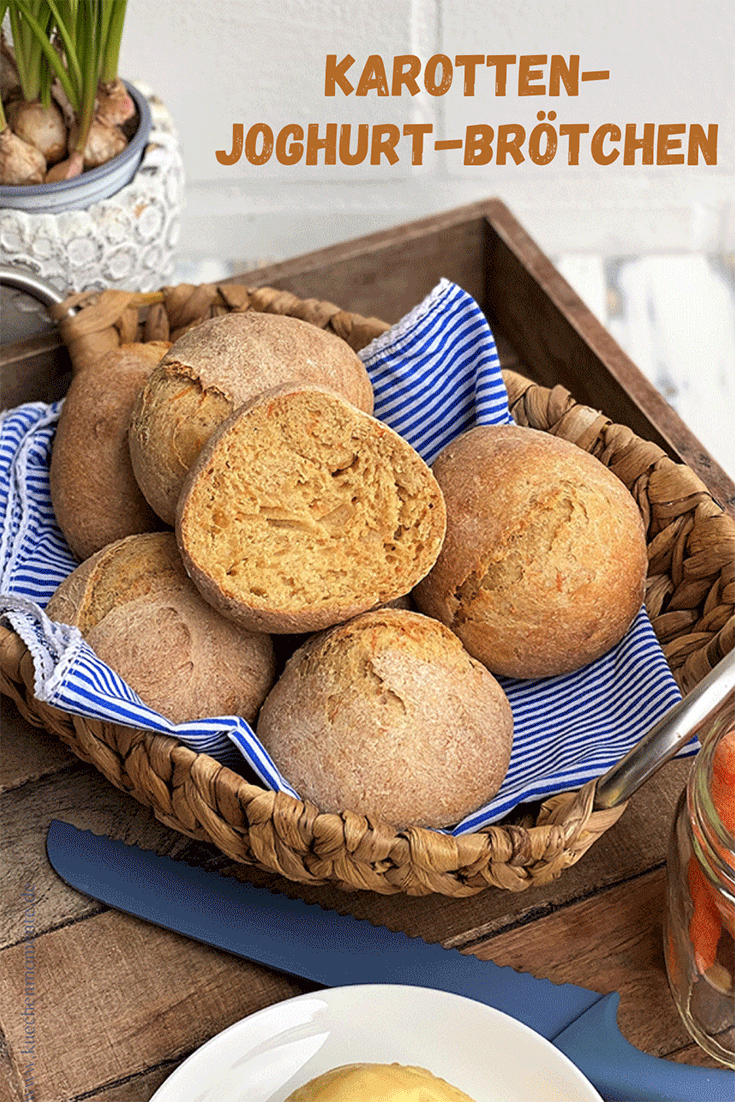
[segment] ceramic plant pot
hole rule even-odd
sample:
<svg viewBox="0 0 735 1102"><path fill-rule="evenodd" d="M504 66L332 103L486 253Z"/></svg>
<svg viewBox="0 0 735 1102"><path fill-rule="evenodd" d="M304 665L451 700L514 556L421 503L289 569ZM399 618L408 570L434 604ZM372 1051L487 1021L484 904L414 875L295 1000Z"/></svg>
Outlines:
<svg viewBox="0 0 735 1102"><path fill-rule="evenodd" d="M0 186L0 205L4 208L10 208L38 214L58 213L74 209L85 209L113 195L132 179L139 167L152 127L152 117L147 98L131 84L124 82L137 107L139 122L136 132L124 150L105 164L89 170L72 179L49 183L20 186Z"/></svg>
<svg viewBox="0 0 735 1102"><path fill-rule="evenodd" d="M183 164L177 136L166 107L144 85L125 83L139 111L139 127L124 151L107 163L70 180L29 186L0 188L0 262L24 267L51 283L63 296L79 291L112 288L144 291L157 289L167 282L173 270L174 249L178 241L184 184Z"/></svg>

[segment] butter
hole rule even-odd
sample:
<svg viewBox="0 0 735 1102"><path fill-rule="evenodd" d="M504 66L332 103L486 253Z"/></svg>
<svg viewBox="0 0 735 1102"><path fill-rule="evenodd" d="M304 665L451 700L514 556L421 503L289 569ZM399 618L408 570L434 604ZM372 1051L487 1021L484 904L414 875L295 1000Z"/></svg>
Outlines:
<svg viewBox="0 0 735 1102"><path fill-rule="evenodd" d="M467 1094L423 1068L397 1064L355 1063L340 1066L323 1073L297 1089L288 1096L285 1102L474 1102Z"/></svg>

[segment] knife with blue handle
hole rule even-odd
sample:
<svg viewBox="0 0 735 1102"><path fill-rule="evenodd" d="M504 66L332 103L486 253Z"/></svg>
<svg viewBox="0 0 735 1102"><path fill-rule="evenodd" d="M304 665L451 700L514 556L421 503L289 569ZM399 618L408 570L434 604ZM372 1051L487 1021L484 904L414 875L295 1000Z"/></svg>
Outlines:
<svg viewBox="0 0 735 1102"><path fill-rule="evenodd" d="M616 1021L618 994L602 995L571 984L558 984L397 932L192 865L53 820L47 836L47 853L54 870L72 887L119 910L287 974L328 987L381 982L435 988L472 998L506 1013L538 1032L567 1055L605 1098L617 1102L734 1102L735 1072L679 1064L642 1053L621 1036Z"/></svg>

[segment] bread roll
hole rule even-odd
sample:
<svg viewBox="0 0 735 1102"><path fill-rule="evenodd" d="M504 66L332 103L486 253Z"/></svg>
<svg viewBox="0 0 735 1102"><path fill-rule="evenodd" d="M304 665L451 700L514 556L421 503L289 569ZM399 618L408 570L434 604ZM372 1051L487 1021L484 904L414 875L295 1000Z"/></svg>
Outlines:
<svg viewBox="0 0 735 1102"><path fill-rule="evenodd" d="M172 532L134 535L115 543L91 556L64 580L53 595L46 610L50 619L77 626L96 654L128 683L147 705L175 724L212 716L239 715L252 722L275 677L274 652L270 636L245 632L220 616L203 601L183 569Z"/></svg>
<svg viewBox="0 0 735 1102"><path fill-rule="evenodd" d="M340 338L300 319L279 315L250 312L224 315L206 321L182 335L171 348L141 394L130 420L130 448L133 468L141 490L155 512L166 522L173 525L178 496L186 473L215 427L221 423L233 410L268 389L291 380L328 386L368 413L373 411L373 393L367 371L356 353Z"/></svg>
<svg viewBox="0 0 735 1102"><path fill-rule="evenodd" d="M444 533L445 515L442 495L429 469L414 449L391 429L329 390L311 386L284 386L268 392L235 412L213 435L190 472L180 498L175 530L186 569L206 599L218 610L250 629L279 633L316 631L407 593L430 568L438 555Z"/></svg>
<svg viewBox="0 0 735 1102"><path fill-rule="evenodd" d="M355 1063L333 1068L311 1079L308 1083L289 1094L285 1102L474 1102L467 1094L422 1067L397 1064Z"/></svg>
<svg viewBox="0 0 735 1102"><path fill-rule="evenodd" d="M284 776L302 797L326 812L352 811L381 818L396 826L446 827L456 823L494 797L507 771L512 745L513 719L508 699L493 676L467 653L456 636L436 620L405 610L386 609L370 612L311 638L292 656L261 708L256 733Z"/></svg>
<svg viewBox="0 0 735 1102"><path fill-rule="evenodd" d="M619 642L642 606L647 565L644 525L634 499L620 480L597 459L566 440L529 428L508 425L475 427L444 448L432 469L443 491L447 507L447 536L437 563L412 594L418 608L453 628L470 652L495 673L524 679L565 674L594 661Z"/></svg>
<svg viewBox="0 0 735 1102"><path fill-rule="evenodd" d="M111 542L129 535L158 529L162 524L144 498L133 473L127 440L128 424L134 401L151 372L170 346L169 342L149 342L124 345L74 375L62 408L53 444L50 466L50 495L57 521L73 554L81 561Z"/></svg>

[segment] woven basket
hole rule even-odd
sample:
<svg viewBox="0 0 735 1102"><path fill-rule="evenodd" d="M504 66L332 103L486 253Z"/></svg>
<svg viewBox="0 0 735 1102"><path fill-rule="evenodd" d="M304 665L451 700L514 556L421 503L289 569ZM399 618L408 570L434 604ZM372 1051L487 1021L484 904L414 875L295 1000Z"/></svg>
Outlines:
<svg viewBox="0 0 735 1102"><path fill-rule="evenodd" d="M402 829L346 810L340 814L321 813L312 805L251 783L205 754L197 754L172 738L67 714L35 700L33 663L26 646L14 632L0 626L0 688L31 723L56 733L81 759L94 765L108 780L151 809L160 821L194 839L210 842L235 861L281 874L293 881L394 894L468 896L492 886L514 891L551 881L576 862L625 809L593 810L596 781L575 792L552 797L531 813L473 834L454 837L421 828ZM512 371L503 371L514 421L566 438L596 456L620 478L636 498L646 526L650 561L646 603L654 629L680 688L688 693L735 644L735 522L714 502L705 486L688 467L673 462L661 449L589 407L579 405L563 387L543 388ZM230 285L179 286L146 295L113 291L73 296L56 309L56 318L76 371L124 341L175 340L184 330L210 317L231 311L254 310L292 315L335 332L357 351L389 327L385 322L349 313L330 303L299 299L287 292Z"/></svg>

